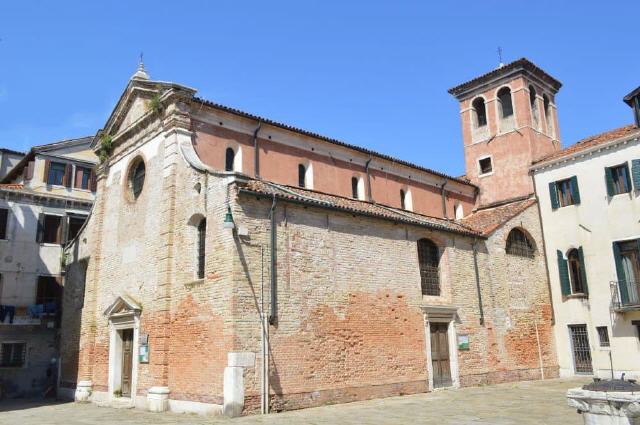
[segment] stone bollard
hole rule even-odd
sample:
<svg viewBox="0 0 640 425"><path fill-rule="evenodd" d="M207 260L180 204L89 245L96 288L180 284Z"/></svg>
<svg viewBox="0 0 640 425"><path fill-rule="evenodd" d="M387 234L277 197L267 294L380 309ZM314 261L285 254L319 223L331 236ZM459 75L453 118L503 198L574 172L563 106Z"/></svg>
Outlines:
<svg viewBox="0 0 640 425"><path fill-rule="evenodd" d="M148 390L147 399L147 407L150 412L166 412L169 408L169 395L170 391L168 387L152 387Z"/></svg>
<svg viewBox="0 0 640 425"><path fill-rule="evenodd" d="M76 402L88 402L92 392L92 381L78 381L76 388L74 398Z"/></svg>

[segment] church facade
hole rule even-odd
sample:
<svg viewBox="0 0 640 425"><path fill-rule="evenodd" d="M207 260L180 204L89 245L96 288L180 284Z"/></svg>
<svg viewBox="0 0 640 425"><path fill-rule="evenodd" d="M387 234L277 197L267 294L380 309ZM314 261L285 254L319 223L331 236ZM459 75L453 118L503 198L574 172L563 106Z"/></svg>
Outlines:
<svg viewBox="0 0 640 425"><path fill-rule="evenodd" d="M84 293L78 318L63 309L63 338L70 342L61 349L61 388L77 400L134 406L155 411L242 414L302 408L324 404L430 391L434 389L558 376L558 367L552 329L553 316L538 208L528 167L536 159L560 148L554 98L561 83L524 58L449 90L460 101L467 176L454 177L323 136L198 98L190 87L151 80L142 67L133 76L105 126L94 138L93 147L102 160L97 177L97 195L91 215L77 242L68 248L65 290Z"/></svg>

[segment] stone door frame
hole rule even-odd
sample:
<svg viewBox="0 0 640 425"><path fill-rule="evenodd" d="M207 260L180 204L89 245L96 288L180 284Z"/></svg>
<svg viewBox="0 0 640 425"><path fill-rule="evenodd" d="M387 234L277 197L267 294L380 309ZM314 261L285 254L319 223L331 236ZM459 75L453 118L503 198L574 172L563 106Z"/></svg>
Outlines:
<svg viewBox="0 0 640 425"><path fill-rule="evenodd" d="M444 323L448 325L447 330L447 334L449 346L450 370L452 383L451 387L445 388L460 388L459 377L457 339L455 325L457 314L457 307L451 306L422 306L424 320L425 334L425 340L426 362L428 378L428 391L440 390L434 388L433 377L433 367L431 353L431 330L430 323Z"/></svg>

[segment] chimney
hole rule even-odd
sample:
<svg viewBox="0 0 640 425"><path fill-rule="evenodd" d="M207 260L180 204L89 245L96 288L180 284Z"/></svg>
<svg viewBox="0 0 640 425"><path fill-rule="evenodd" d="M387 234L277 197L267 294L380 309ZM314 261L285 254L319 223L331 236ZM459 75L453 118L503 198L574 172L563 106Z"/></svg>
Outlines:
<svg viewBox="0 0 640 425"><path fill-rule="evenodd" d="M640 128L640 86L623 98L624 102L630 106L633 109L635 122L636 127Z"/></svg>

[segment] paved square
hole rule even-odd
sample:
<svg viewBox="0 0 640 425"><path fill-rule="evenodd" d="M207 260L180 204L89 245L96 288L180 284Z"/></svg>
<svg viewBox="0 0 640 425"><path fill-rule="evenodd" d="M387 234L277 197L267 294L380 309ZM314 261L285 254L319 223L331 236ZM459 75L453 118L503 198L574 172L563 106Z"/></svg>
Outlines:
<svg viewBox="0 0 640 425"><path fill-rule="evenodd" d="M491 386L440 391L426 394L381 399L274 414L267 416L252 416L233 419L173 414L156 414L134 409L116 409L101 407L91 404L78 404L70 403L39 405L35 403L8 401L0 403L0 424L39 425L93 425L116 424L120 425L203 424L226 424L230 425L257 424L387 424L490 425L543 425L577 425L582 424L582 417L568 406L564 395L568 388L580 386L589 381L588 377L503 384Z"/></svg>

